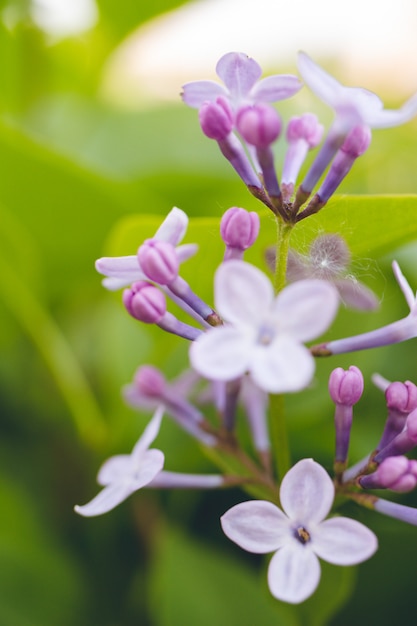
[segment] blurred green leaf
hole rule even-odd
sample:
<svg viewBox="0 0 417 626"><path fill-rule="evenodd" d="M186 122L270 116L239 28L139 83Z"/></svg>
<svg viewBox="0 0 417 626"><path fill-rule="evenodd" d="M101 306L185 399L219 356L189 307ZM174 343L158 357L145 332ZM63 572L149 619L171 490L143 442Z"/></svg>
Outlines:
<svg viewBox="0 0 417 626"><path fill-rule="evenodd" d="M176 531L171 528L165 532L150 580L152 611L156 626L181 626L195 624L199 626L213 626L213 624L226 624L230 626L252 626L256 624L264 626L297 626L299 622L295 608L272 599L269 594L266 580L254 574L242 563L235 561L221 552Z"/></svg>
<svg viewBox="0 0 417 626"><path fill-rule="evenodd" d="M84 593L82 576L69 552L64 551L42 525L28 495L15 482L11 482L3 475L0 481L0 497L2 504L2 513L0 520L0 626L71 626L81 622L85 609L86 598Z"/></svg>

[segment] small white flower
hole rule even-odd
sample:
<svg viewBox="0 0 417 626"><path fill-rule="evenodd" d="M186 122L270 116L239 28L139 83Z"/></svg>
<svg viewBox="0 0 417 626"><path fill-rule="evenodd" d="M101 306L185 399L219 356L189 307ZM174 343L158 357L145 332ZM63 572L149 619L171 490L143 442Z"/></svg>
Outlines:
<svg viewBox="0 0 417 626"><path fill-rule="evenodd" d="M117 455L110 458L103 464L99 471L97 480L104 488L95 498L85 505L81 506L77 505L74 508L77 513L87 517L99 515L110 511L136 491L149 484L162 470L164 463L164 455L162 451L149 448L159 431L163 414L163 408L159 407L130 454Z"/></svg>
<svg viewBox="0 0 417 626"><path fill-rule="evenodd" d="M326 330L336 314L338 303L337 289L324 280L303 280L288 286L275 298L271 282L258 268L239 260L232 260L218 267L215 278L215 294L216 310L228 324L210 329L193 342L190 349L191 364L198 373L211 380L227 381L235 379L248 371L256 384L266 391L277 393L301 390L308 385L313 375L315 363L308 349L302 343L320 335Z"/></svg>
<svg viewBox="0 0 417 626"><path fill-rule="evenodd" d="M304 459L297 463L284 477L280 490L280 499L283 511L269 501L248 501L232 507L221 519L223 531L230 539L249 552L261 554L275 552L269 565L268 574L268 585L273 596L286 602L296 604L304 601L315 591L321 575L319 558L336 565L348 566L357 564L371 557L378 547L377 539L373 532L357 521L342 516L325 520L331 508L334 498L334 486L327 472L317 463L310 459Z"/></svg>

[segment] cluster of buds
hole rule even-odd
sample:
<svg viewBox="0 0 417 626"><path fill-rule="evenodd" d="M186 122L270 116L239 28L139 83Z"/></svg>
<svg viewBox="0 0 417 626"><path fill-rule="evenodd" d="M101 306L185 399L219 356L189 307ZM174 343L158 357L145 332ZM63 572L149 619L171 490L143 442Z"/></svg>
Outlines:
<svg viewBox="0 0 417 626"><path fill-rule="evenodd" d="M395 126L409 121L417 112L417 98L413 97L397 110L385 110L381 101L376 95L362 88L345 87L328 74L305 53L298 54L298 68L303 81L317 96L333 109L335 117L317 154L300 185L296 187L300 171L309 151L319 146L325 131L315 115L309 112L289 119L286 131L287 149L285 156L280 185L276 169L272 145L280 137L283 126L281 118L271 104L293 96L302 88L302 82L294 75L275 75L260 79L262 70L256 62L242 53L233 52L222 56L216 67L216 71L223 84L206 80L190 82L183 86L182 98L187 105L198 109L201 128L206 136L217 141L221 151L251 192L285 222L294 223L320 210L334 193L351 169L356 159L366 151L371 141L371 129ZM328 170L321 184L307 205L303 209L326 170Z"/></svg>

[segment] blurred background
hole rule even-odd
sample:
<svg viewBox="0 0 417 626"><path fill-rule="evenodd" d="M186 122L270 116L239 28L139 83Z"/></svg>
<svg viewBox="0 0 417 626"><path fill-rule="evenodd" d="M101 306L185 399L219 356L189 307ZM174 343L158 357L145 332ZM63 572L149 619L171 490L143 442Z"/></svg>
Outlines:
<svg viewBox="0 0 417 626"><path fill-rule="evenodd" d="M202 0L198 2L114 0L0 0L0 626L270 626L366 624L372 611L374 623L414 625L414 561L417 556L417 529L350 507L343 509L376 530L382 549L358 570L323 567L323 580L317 596L298 608L283 606L268 595L265 562L240 551L222 536L218 517L244 496L238 491L203 494L142 491L109 515L87 520L75 515L73 506L90 500L97 491L95 476L100 463L111 454L129 452L150 417L125 407L119 393L143 361L159 366L172 378L187 364L186 345L134 323L123 311L119 295L106 293L93 266L96 257L136 252L123 246L129 217L143 213L163 216L176 204L191 216L216 218L231 205L259 208L210 141L200 134L196 113L180 103L181 84L197 78L215 78L214 67L220 55L235 49L256 58L266 73L296 73L296 52L302 48L347 84L367 87L380 95L387 107L397 108L417 90L417 4L412 0L352 0L344 6L329 0L256 0ZM291 442L295 459L310 456L331 468L333 447L332 408L325 392L330 368L355 362L367 372L368 390L358 409L352 452L354 461L368 452L378 439L385 414L382 394L369 388L370 373L417 382L414 342L318 365L316 386L289 400ZM417 194L417 121L399 128L374 132L372 145L339 190L345 194ZM354 270L383 300L382 312L339 316L334 337L364 330L403 316L406 308L391 278L390 261L395 255L414 288L417 283L416 247L411 243L397 251L389 247L354 259ZM156 445L166 452L168 470L196 472L215 471L189 438L167 420ZM316 112L328 126L332 113L306 90L278 106L284 120L307 109ZM193 281L209 290L214 268L201 262ZM277 163L282 163L284 142L277 144ZM413 493L404 500L417 506ZM322 232L319 217L312 228Z"/></svg>

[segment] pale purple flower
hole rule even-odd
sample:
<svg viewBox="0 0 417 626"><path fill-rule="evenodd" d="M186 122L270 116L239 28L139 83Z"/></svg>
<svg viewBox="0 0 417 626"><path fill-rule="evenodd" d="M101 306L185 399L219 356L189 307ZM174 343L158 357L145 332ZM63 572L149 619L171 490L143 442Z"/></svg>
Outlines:
<svg viewBox="0 0 417 626"><path fill-rule="evenodd" d="M417 336L417 298L400 269L398 264L395 260L392 265L395 277L402 291L410 309L410 313L404 318L373 331L350 337L333 341L315 346L311 348L313 354L318 355L327 355L344 353L390 345L408 340Z"/></svg>
<svg viewBox="0 0 417 626"><path fill-rule="evenodd" d="M377 539L372 531L357 521L343 517L326 518L332 508L335 492L333 483L324 468L310 458L299 461L285 476L280 487L280 498L282 510L269 501L248 501L232 507L221 519L222 528L227 537L249 552L261 554L275 552L268 567L268 585L273 596L282 601L297 604L304 601L315 591L321 575L319 558L336 565L347 566L357 564L371 557L377 549Z"/></svg>
<svg viewBox="0 0 417 626"><path fill-rule="evenodd" d="M117 455L110 458L103 464L98 473L97 481L104 488L95 498L85 505L81 506L75 506L75 512L87 517L99 515L106 513L128 498L131 494L147 485L162 471L164 463L164 455L162 451L149 448L157 436L159 431L163 414L163 407L159 407L130 454Z"/></svg>
<svg viewBox="0 0 417 626"><path fill-rule="evenodd" d="M107 277L102 282L103 286L110 290L115 290L129 285L140 280L146 280L146 276L142 270L137 255L129 255L131 256L113 257L105 257L101 258L96 261L96 267L97 271ZM174 207L169 213L156 232L152 239L157 241L166 242L176 247L176 254L179 262L183 262L195 254L197 250L197 246L193 244L178 245L182 240L186 232L188 224L188 216L181 209Z"/></svg>
<svg viewBox="0 0 417 626"><path fill-rule="evenodd" d="M363 88L344 86L317 64L305 52L299 52L298 59L298 68L305 83L320 99L335 111L336 116L345 120L348 129L360 124L373 128L382 128L393 127L408 122L417 114L417 94L404 103L399 109L394 110L384 109L383 103L377 95Z"/></svg>
<svg viewBox="0 0 417 626"><path fill-rule="evenodd" d="M100 468L97 479L98 483L104 487L100 493L87 504L82 506L76 505L73 509L82 516L91 517L103 514L113 509L135 492L145 487L159 488L204 489L218 488L228 482L233 484L234 478L218 475L209 475L189 474L163 471L164 461L164 455L162 451L149 448L157 436L160 428L164 408L160 405L155 411L154 415L130 454L117 455L110 458Z"/></svg>
<svg viewBox="0 0 417 626"><path fill-rule="evenodd" d="M400 125L412 119L417 113L417 94L411 98L400 108L396 110L387 110L383 108L383 103L377 95L365 89L357 87L346 87L340 83L317 64L305 52L300 52L298 56L298 68L305 83L320 99L331 107L335 113L335 118L323 144L300 187L297 193L295 205L298 209L308 197L321 176L343 143L348 133L358 126L373 128L384 128ZM314 205L310 207L310 213L319 208Z"/></svg>
<svg viewBox="0 0 417 626"><path fill-rule="evenodd" d="M266 391L277 393L300 390L308 385L314 373L315 364L309 350L302 344L323 333L328 327L336 314L338 303L337 293L333 286L324 281L316 280L301 281L287 287L275 298L272 283L258 268L239 260L232 260L221 265L215 274L215 292L216 310L227 323L204 332L190 347L191 364L198 373L211 380L234 380L248 371L256 384Z"/></svg>
<svg viewBox="0 0 417 626"><path fill-rule="evenodd" d="M214 102L220 97L225 98L236 112L241 106L259 103L273 102L288 98L298 92L302 84L296 76L290 75L273 75L260 80L262 69L254 59L250 58L245 53L230 52L221 57L216 66L216 73L225 85L209 80L200 80L187 83L183 87L182 99L185 103L194 108L200 108L205 102Z"/></svg>

